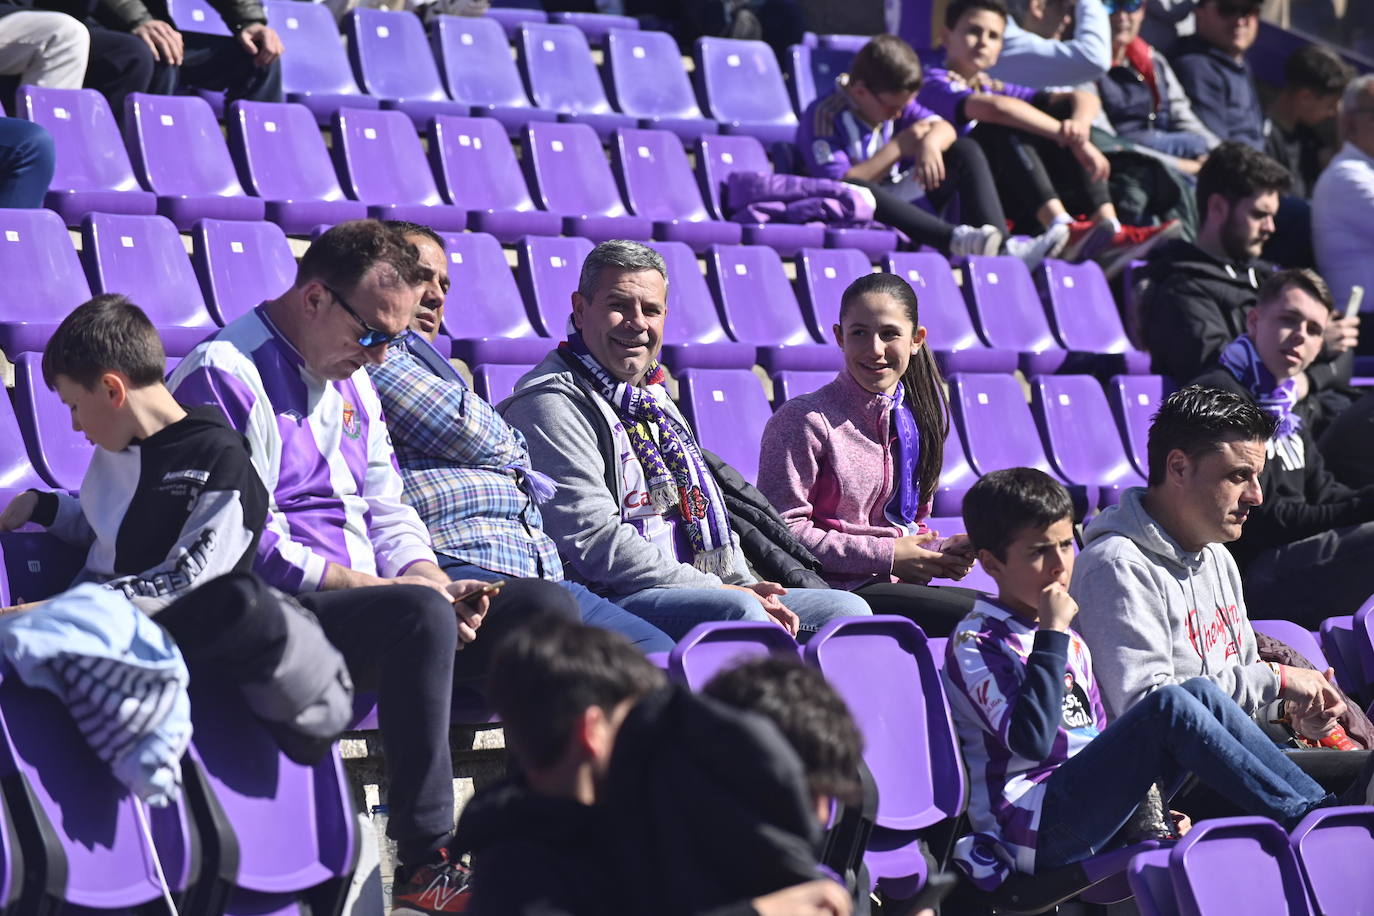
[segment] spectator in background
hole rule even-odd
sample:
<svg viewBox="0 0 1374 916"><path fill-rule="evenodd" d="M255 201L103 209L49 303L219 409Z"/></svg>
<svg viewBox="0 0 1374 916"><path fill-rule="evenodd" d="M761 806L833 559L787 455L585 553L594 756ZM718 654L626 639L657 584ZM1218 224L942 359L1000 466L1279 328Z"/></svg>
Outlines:
<svg viewBox="0 0 1374 916"><path fill-rule="evenodd" d="M0 3L0 76L15 76L18 83L53 88L80 88L86 71L90 44L90 33L79 21L66 14L32 10L14 4Z"/></svg>
<svg viewBox="0 0 1374 916"><path fill-rule="evenodd" d="M1146 0L1146 19L1142 26L1142 35L1148 43L1166 54L1171 53L1172 47L1180 37L1193 34L1195 30L1193 13L1195 6L1195 0Z"/></svg>
<svg viewBox="0 0 1374 916"><path fill-rule="evenodd" d="M1312 198L1314 248L1321 273L1329 284L1339 307L1343 307L1356 285L1364 287L1367 305L1374 301L1374 75L1362 75L1348 83L1340 103L1340 128L1343 145L1316 182Z"/></svg>
<svg viewBox="0 0 1374 916"><path fill-rule="evenodd" d="M1212 132L1223 141L1239 141L1257 150L1264 150L1264 115L1253 75L1244 57L1258 35L1260 0L1202 0L1196 7L1196 34L1181 39L1169 52L1169 56L1196 113Z"/></svg>
<svg viewBox="0 0 1374 916"><path fill-rule="evenodd" d="M41 208L55 169L55 150L52 137L41 125L15 118L0 117L0 208Z"/></svg>
<svg viewBox="0 0 1374 916"><path fill-rule="evenodd" d="M1324 144L1316 128L1336 116L1343 91L1354 75L1354 70L1338 54L1321 45L1309 44L1294 52L1284 64L1285 85L1270 106L1265 149L1268 155L1289 170L1294 182L1289 192L1296 197L1309 198L1325 163L1323 158Z"/></svg>
<svg viewBox="0 0 1374 916"><path fill-rule="evenodd" d="M1076 86L1094 81L1105 73L1111 62L1109 31L1106 13L1100 0L1011 0L1001 55L989 69L990 75L996 79L1041 90ZM1071 26L1073 38L1064 38Z"/></svg>

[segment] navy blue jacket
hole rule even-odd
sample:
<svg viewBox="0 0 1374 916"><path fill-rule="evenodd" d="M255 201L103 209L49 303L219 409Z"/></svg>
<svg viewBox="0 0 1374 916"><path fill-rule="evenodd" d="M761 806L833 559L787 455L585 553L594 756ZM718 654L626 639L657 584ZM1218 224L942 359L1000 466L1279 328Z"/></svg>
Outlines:
<svg viewBox="0 0 1374 916"><path fill-rule="evenodd" d="M1247 62L1238 63L1225 53L1194 35L1179 40L1172 49L1170 60L1185 91L1191 100L1195 112L1208 127L1223 140L1242 142L1262 152L1265 148L1264 115L1253 77Z"/></svg>

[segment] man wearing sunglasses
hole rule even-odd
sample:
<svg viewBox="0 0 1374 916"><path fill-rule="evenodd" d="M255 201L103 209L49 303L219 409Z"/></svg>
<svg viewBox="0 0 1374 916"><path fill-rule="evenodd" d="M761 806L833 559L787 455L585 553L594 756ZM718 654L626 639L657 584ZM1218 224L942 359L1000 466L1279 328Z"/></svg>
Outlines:
<svg viewBox="0 0 1374 916"><path fill-rule="evenodd" d="M1195 8L1196 33L1179 40L1170 53L1170 58L1195 111L1209 129L1221 139L1241 142L1263 152L1265 145L1263 112L1253 76L1244 56L1257 38L1261 0L1202 0Z"/></svg>

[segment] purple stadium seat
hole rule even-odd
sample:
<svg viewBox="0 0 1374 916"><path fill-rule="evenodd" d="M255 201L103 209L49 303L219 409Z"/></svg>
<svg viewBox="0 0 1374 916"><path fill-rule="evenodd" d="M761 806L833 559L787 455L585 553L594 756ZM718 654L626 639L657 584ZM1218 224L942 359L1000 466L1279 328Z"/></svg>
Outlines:
<svg viewBox="0 0 1374 916"><path fill-rule="evenodd" d="M942 372L1014 372L1019 358L1013 350L992 350L983 341L974 327L964 298L944 257L934 252L894 252L885 259L882 269L905 279L917 294L921 324L927 328L927 345L932 348Z"/></svg>
<svg viewBox="0 0 1374 916"><path fill-rule="evenodd" d="M439 16L431 36L448 91L455 101L470 106L473 114L496 118L513 137L529 120L557 120L557 113L534 108L530 102L510 50L510 44L499 23L488 17Z"/></svg>
<svg viewBox="0 0 1374 916"><path fill-rule="evenodd" d="M1145 478L1135 470L1115 426L1104 392L1095 377L1082 375L1038 376L1031 380L1031 409L1052 461L1063 478L1078 484L1090 484L1099 487L1104 504L1116 505L1127 487L1145 487Z"/></svg>
<svg viewBox="0 0 1374 916"><path fill-rule="evenodd" d="M45 127L54 138L57 158L54 176L44 200L45 206L58 212L69 225L77 225L85 214L94 211L152 214L156 212L156 195L141 189L128 158L119 130L105 97L95 90L54 89L25 85L20 91L22 111L26 118Z"/></svg>
<svg viewBox="0 0 1374 916"><path fill-rule="evenodd" d="M581 12L551 12L549 16L549 22L574 26L584 33L588 42L594 44L602 42L612 30L639 30L639 21L631 16Z"/></svg>
<svg viewBox="0 0 1374 916"><path fill-rule="evenodd" d="M295 0L264 0L270 22L279 35L285 48L281 61L283 89L286 101L303 104L310 109L318 124L325 125L340 107L377 108L380 100L362 94L353 75L331 9L321 4L303 4Z"/></svg>
<svg viewBox="0 0 1374 916"><path fill-rule="evenodd" d="M1367 865L1374 859L1374 808L1349 806L1320 809L1307 815L1291 832L1290 843L1298 857L1301 869L1320 913L1353 913L1367 909L1374 894L1374 874Z"/></svg>
<svg viewBox="0 0 1374 916"><path fill-rule="evenodd" d="M1096 355L1119 371L1134 374L1149 373L1150 354L1136 349L1128 339L1105 276L1100 266L1091 260L1076 264L1050 258L1043 262L1035 274L1051 323L1060 343L1069 350Z"/></svg>
<svg viewBox="0 0 1374 916"><path fill-rule="evenodd" d="M758 437L772 411L759 380L751 371L740 369L688 369L679 375L679 407L694 430L699 443L719 456L751 483L757 479L759 455Z"/></svg>
<svg viewBox="0 0 1374 916"><path fill-rule="evenodd" d="M871 266L861 252L854 249L829 249L803 248L796 258L797 289L803 314L812 333L818 340L829 342L834 341L833 326L838 323L842 294L849 285L860 277L871 272Z"/></svg>
<svg viewBox="0 0 1374 916"><path fill-rule="evenodd" d="M795 109L799 118L811 102L834 91L836 77L848 70L854 52L839 49L794 45L789 48L788 68L789 72L789 88Z"/></svg>
<svg viewBox="0 0 1374 916"><path fill-rule="evenodd" d="M635 215L653 220L653 234L658 240L684 242L698 252L703 252L713 244L739 244L743 229L738 223L714 221L706 210L686 155L677 136L665 130L622 129L616 131L611 148L612 161L630 209Z"/></svg>
<svg viewBox="0 0 1374 916"><path fill-rule="evenodd" d="M1017 380L1011 375L960 373L949 377L951 407L974 471L981 477L993 470L1019 466L1034 467L1065 483L1075 500L1076 514L1080 516L1098 505L1099 494L1097 486L1072 484L1054 470L1044 450L1029 408Z"/></svg>
<svg viewBox="0 0 1374 916"><path fill-rule="evenodd" d="M172 19L178 30L223 36L228 36L232 34L219 13L204 0L169 0L169 11Z"/></svg>
<svg viewBox="0 0 1374 916"><path fill-rule="evenodd" d="M1168 852L1169 869L1180 912L1194 916L1230 916L1241 913L1251 916L1312 916L1313 912L1297 857L1284 830L1274 822L1260 817L1217 818L1199 823Z"/></svg>
<svg viewBox="0 0 1374 916"><path fill-rule="evenodd" d="M499 123L493 118L436 116L430 129L429 155L445 199L468 214L468 225L472 230L491 234L504 243L513 243L524 235L558 235L564 219L560 215L535 208L511 145Z"/></svg>
<svg viewBox="0 0 1374 916"><path fill-rule="evenodd" d="M515 43L518 59L535 105L540 108L559 112L559 121L574 121L589 126L604 140L617 128L636 126L636 118L615 112L611 107L595 65L586 38L581 31L572 25L526 23L521 29Z"/></svg>
<svg viewBox="0 0 1374 916"><path fill-rule="evenodd" d="M535 122L527 125L523 135L523 162L534 196L546 210L565 215L563 232L598 242L616 238L649 239L653 226L650 219L630 215L623 202L596 132L585 123L557 124Z"/></svg>
<svg viewBox="0 0 1374 916"><path fill-rule="evenodd" d="M1291 621L1283 620L1251 620L1252 627L1257 632L1279 640L1298 652L1318 669L1323 671L1330 667L1316 634Z"/></svg>
<svg viewBox="0 0 1374 916"><path fill-rule="evenodd" d="M532 369L532 365L480 365L473 370L473 388L476 393L490 404L498 404L513 393L516 383Z"/></svg>
<svg viewBox="0 0 1374 916"><path fill-rule="evenodd" d="M444 88L420 18L411 12L361 8L355 8L343 19L349 58L359 82L364 91L383 100L382 107L402 111L412 120L416 129L424 129L432 116L439 114L466 116L469 112L468 106L451 100Z"/></svg>
<svg viewBox="0 0 1374 916"><path fill-rule="evenodd" d="M264 103L239 100L231 104L226 119L230 148L250 193L266 200L266 216L289 234L306 235L316 226L364 218L367 214L367 205L347 198L340 186L328 153L313 115L304 105L289 103Z"/></svg>
<svg viewBox="0 0 1374 916"><path fill-rule="evenodd" d="M719 128L716 122L706 119L698 106L676 42L671 35L663 32L611 29L606 40L606 76L611 98L619 111L639 119L640 127L669 130L685 141L694 140L705 134L715 134Z"/></svg>
<svg viewBox="0 0 1374 916"><path fill-rule="evenodd" d="M903 900L925 883L927 868L917 831L959 814L965 801L966 782L939 672L920 628L902 617L875 616L834 619L809 640L805 648L806 661L818 668L846 701L864 739L864 759L878 786L879 800L876 822L865 857L869 872L884 890Z"/></svg>
<svg viewBox="0 0 1374 916"><path fill-rule="evenodd" d="M73 431L71 412L61 401L56 392L48 388L42 376L41 365L42 353L20 353L14 362L15 382L13 409L33 466L49 484L38 489L55 488L74 491L79 489L94 449L83 433Z"/></svg>
<svg viewBox="0 0 1374 916"><path fill-rule="evenodd" d="M333 148L344 185L352 197L368 204L368 215L376 218L409 220L444 231L464 231L467 223L467 212L461 208L444 204L411 121L403 112L344 109L337 111L333 120Z"/></svg>
<svg viewBox="0 0 1374 916"><path fill-rule="evenodd" d="M1053 335L1043 306L1024 262L1012 256L969 256L964 265L964 291L980 334L993 348L1019 352L1019 366L1025 375L1053 373L1059 369L1068 355Z"/></svg>
<svg viewBox="0 0 1374 916"><path fill-rule="evenodd" d="M192 231L192 264L206 297L209 312L220 325L227 324L263 302L277 297L295 282L296 260L282 229L273 223L261 222L201 220Z"/></svg>
<svg viewBox="0 0 1374 916"><path fill-rule="evenodd" d="M1127 880L1140 916L1180 916L1168 865L1169 849L1156 849L1136 854L1127 869Z"/></svg>
<svg viewBox="0 0 1374 916"><path fill-rule="evenodd" d="M708 115L722 123L724 133L749 135L768 143L794 140L798 124L773 50L765 42L708 37L698 38L695 47L696 73Z"/></svg>
<svg viewBox="0 0 1374 916"><path fill-rule="evenodd" d="M749 621L713 621L696 625L675 646L669 655L668 672L674 680L694 690L699 690L719 672L743 661L766 655L773 654L796 659L800 651L796 642L788 633L772 623Z"/></svg>
<svg viewBox="0 0 1374 916"><path fill-rule="evenodd" d="M943 452L943 464L939 483L934 496L932 511L935 516L961 516L963 498L979 476L969 461L957 424L951 418Z"/></svg>
<svg viewBox="0 0 1374 916"><path fill-rule="evenodd" d="M998 587L993 579L985 572L980 564L975 562L969 573L962 580L936 579L931 582L936 585L949 585L979 590L994 595L998 594ZM926 520L927 527L937 532L942 538L967 531L961 516L940 518L932 516ZM942 662L941 656L936 655L937 663ZM939 651L943 652L943 644Z"/></svg>
<svg viewBox="0 0 1374 916"><path fill-rule="evenodd" d="M51 210L0 209L0 275L4 280L0 287L0 347L12 360L18 353L28 351L41 352L61 318L90 297L91 293L79 260L62 219Z"/></svg>
<svg viewBox="0 0 1374 916"><path fill-rule="evenodd" d="M24 431L16 415L25 408L22 403L17 406L13 405L9 398L0 398L0 437L13 444L0 455L0 498L4 505L24 490L31 488L43 490L50 489L54 485L44 478L20 444L28 446L27 451L36 451L34 444L38 441L31 431ZM59 419L66 419L66 427L70 429L69 411L64 407ZM20 358L34 354L16 354ZM84 447L89 448L89 444L83 442Z"/></svg>
<svg viewBox="0 0 1374 916"><path fill-rule="evenodd" d="M819 34L818 39L818 47L822 49L834 50L852 55L856 53L870 41L873 36L869 35L839 34Z"/></svg>
<svg viewBox="0 0 1374 916"><path fill-rule="evenodd" d="M487 10L484 17L496 22L501 26L509 39L514 39L517 35L521 26L526 23L543 23L548 22L548 15L537 0L532 0L528 6L494 6Z"/></svg>
<svg viewBox="0 0 1374 916"><path fill-rule="evenodd" d="M769 373L786 369L809 370L838 369L843 365L842 353L836 346L819 343L808 330L777 251L761 245L713 246L707 257L707 274L726 328L734 339L757 346L757 363Z"/></svg>
<svg viewBox="0 0 1374 916"><path fill-rule="evenodd" d="M1363 638L1356 632L1353 615L1338 615L1323 620L1319 628L1320 644L1339 685L1352 697L1367 702L1370 681L1363 669L1358 642Z"/></svg>
<svg viewBox="0 0 1374 916"><path fill-rule="evenodd" d="M517 247L517 282L531 322L543 336L564 340L571 311L571 295L577 289L582 263L593 248L591 241L576 237L546 237L530 236L521 240Z"/></svg>
<svg viewBox="0 0 1374 916"><path fill-rule="evenodd" d="M1148 475L1148 461L1147 450L1149 426L1155 413L1173 388L1162 376L1137 375L1113 377L1106 387L1107 395L1116 422L1128 447L1128 454L1143 477Z"/></svg>
<svg viewBox="0 0 1374 916"><path fill-rule="evenodd" d="M472 366L500 363L535 365L557 342L538 335L524 308L512 273L499 242L485 233L444 234L451 286L449 296L452 301L445 310L444 329L453 339L452 354Z"/></svg>
<svg viewBox="0 0 1374 916"><path fill-rule="evenodd" d="M68 589L84 566L87 554L85 550L62 541L46 531L37 530L29 531L0 532L0 554L3 558L3 574L0 578L0 587L5 591L0 597L5 606L49 598Z"/></svg>
<svg viewBox="0 0 1374 916"><path fill-rule="evenodd" d="M158 330L168 355L183 356L217 328L206 307L203 295L176 227L165 217L93 213L87 216L82 225L83 256L93 291L97 293L114 292L124 294L141 307Z"/></svg>
<svg viewBox="0 0 1374 916"><path fill-rule="evenodd" d="M674 374L686 368L751 368L754 362L756 348L751 344L731 340L721 322L719 313L693 251L681 242L654 242L649 244L663 256L668 274L668 309L660 360Z"/></svg>
<svg viewBox="0 0 1374 916"><path fill-rule="evenodd" d="M837 373L826 371L791 371L783 370L772 375L774 390L773 405L775 409L790 399L812 392L834 380Z"/></svg>

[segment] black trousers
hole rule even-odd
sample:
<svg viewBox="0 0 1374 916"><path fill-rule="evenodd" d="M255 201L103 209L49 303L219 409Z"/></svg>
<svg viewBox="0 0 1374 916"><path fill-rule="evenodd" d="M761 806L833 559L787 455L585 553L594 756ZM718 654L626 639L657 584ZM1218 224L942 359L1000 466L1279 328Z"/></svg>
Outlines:
<svg viewBox="0 0 1374 916"><path fill-rule="evenodd" d="M159 62L155 65L149 91L159 94L173 94L183 89L202 89L225 92L227 103L239 99L262 102L282 102L281 65L279 60L264 68L257 67L236 38L183 31L184 59L180 67Z"/></svg>
<svg viewBox="0 0 1374 916"><path fill-rule="evenodd" d="M948 637L957 623L972 610L973 604L982 594L974 590L952 586L931 586L908 583L875 582L855 589L855 593L864 599L875 614L891 614L906 617L919 625L928 637L937 638Z"/></svg>
<svg viewBox="0 0 1374 916"><path fill-rule="evenodd" d="M1248 564L1243 577L1247 612L1251 619L1287 619L1314 631L1327 616L1354 614L1374 590L1374 525L1373 521L1328 531L1263 551Z"/></svg>
<svg viewBox="0 0 1374 916"><path fill-rule="evenodd" d="M106 97L117 121L123 124L125 99L131 92L149 92L155 63L151 50L143 40L130 33L108 29L88 19L86 23L90 32L90 53L84 86L98 91Z"/></svg>
<svg viewBox="0 0 1374 916"><path fill-rule="evenodd" d="M1333 419L1320 439L1320 447L1327 468L1343 483L1353 488L1360 488L1374 484L1374 392L1369 392Z"/></svg>
<svg viewBox="0 0 1374 916"><path fill-rule="evenodd" d="M1029 234L1038 234L1041 228L1036 212L1052 199L1060 199L1070 214L1086 214L1111 201L1107 181L1091 181L1082 166L1070 151L1049 140L1012 128L981 122L970 135L984 150L1002 200L1017 230Z"/></svg>

